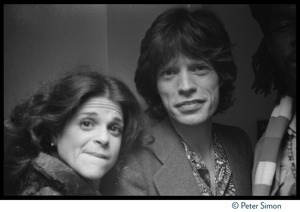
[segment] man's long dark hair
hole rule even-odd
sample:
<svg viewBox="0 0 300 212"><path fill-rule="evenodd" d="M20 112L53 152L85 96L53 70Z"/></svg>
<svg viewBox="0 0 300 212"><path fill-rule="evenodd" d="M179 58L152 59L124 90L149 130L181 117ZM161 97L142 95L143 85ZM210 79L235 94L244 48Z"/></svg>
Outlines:
<svg viewBox="0 0 300 212"><path fill-rule="evenodd" d="M148 111L151 117L157 119L161 119L166 116L166 112L164 108L159 94L157 88L157 71L172 59L177 57L181 53L186 56L195 59L202 59L211 63L216 71L222 85L220 88L220 99L218 107L215 113L219 113L224 112L227 108L233 104L233 97L234 83L237 73L237 69L233 60L232 47L229 37L223 25L217 16L213 12L202 9L191 12L184 8L174 8L158 16L147 31L145 36L142 41L140 49L140 55L135 75L135 81L137 90L147 103L149 107Z"/></svg>

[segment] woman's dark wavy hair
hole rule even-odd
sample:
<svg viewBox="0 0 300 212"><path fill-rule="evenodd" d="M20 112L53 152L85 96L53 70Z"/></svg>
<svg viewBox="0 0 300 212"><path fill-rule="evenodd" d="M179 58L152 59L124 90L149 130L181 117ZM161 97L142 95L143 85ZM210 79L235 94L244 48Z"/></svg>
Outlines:
<svg viewBox="0 0 300 212"><path fill-rule="evenodd" d="M89 98L97 96L106 97L112 101L117 103L121 106L124 118L124 128L120 154L118 160L118 164L125 158L128 152L134 147L138 140L140 130L144 127L141 117L141 110L137 100L134 95L124 83L115 78L104 76L97 72L84 70L86 71L80 71L70 72L64 77L54 82L49 84L38 91L30 98L21 104L17 105L11 112L9 118L4 122L5 138L5 165L4 170L5 176L4 193L8 195L14 195L22 185L22 181L26 182L27 174L30 168L30 163L41 151L57 157L57 149L50 146L55 137L61 134L66 124L76 112Z"/></svg>
<svg viewBox="0 0 300 212"><path fill-rule="evenodd" d="M218 107L215 113L221 113L227 110L233 103L233 97L234 83L237 73L237 69L233 60L232 49L232 45L229 37L223 25L217 16L213 12L202 9L191 12L184 8L174 8L158 16L146 33L142 41L140 49L140 55L135 75L135 81L137 90L147 103L149 107L148 110L150 116L156 119L161 119L166 116L166 112L163 106L157 87L157 73L159 69L168 63L171 59L176 58L180 52L188 57L195 59L203 59L210 62L214 67L219 77L221 83L220 92L220 99Z"/></svg>
<svg viewBox="0 0 300 212"><path fill-rule="evenodd" d="M262 93L266 96L271 93L272 85L277 92L277 97L276 102L286 93L288 89L288 85L285 79L286 77L285 73L280 70L270 52L267 46L267 40L270 36L270 20L272 13L272 6L269 4L250 4L249 6L251 13L254 18L258 23L264 35L264 37L261 42L257 50L252 57L252 66L254 73L255 78L254 82L252 86L256 94Z"/></svg>

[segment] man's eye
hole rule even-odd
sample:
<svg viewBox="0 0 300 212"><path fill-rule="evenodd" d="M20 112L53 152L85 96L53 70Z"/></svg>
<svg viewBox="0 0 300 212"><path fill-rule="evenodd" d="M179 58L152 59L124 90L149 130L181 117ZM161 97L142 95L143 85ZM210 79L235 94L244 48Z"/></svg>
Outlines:
<svg viewBox="0 0 300 212"><path fill-rule="evenodd" d="M161 70L160 76L167 79L171 78L173 75L174 77L175 71L171 69L167 69L162 71Z"/></svg>
<svg viewBox="0 0 300 212"><path fill-rule="evenodd" d="M166 75L170 75L173 74L173 71L169 70L167 70L163 72L165 76Z"/></svg>
<svg viewBox="0 0 300 212"><path fill-rule="evenodd" d="M193 72L196 74L203 75L208 73L211 69L209 66L201 65L197 65L199 66L192 67L191 70Z"/></svg>
<svg viewBox="0 0 300 212"><path fill-rule="evenodd" d="M175 73L171 70L166 70L161 73L165 76L169 76Z"/></svg>

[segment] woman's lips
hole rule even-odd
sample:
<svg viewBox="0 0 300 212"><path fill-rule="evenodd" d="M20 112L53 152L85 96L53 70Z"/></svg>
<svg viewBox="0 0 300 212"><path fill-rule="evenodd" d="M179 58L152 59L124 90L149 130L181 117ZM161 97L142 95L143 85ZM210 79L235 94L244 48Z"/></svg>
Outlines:
<svg viewBox="0 0 300 212"><path fill-rule="evenodd" d="M100 153L92 152L85 151L84 153L87 154L91 155L98 158L105 159L109 159L109 157L105 155Z"/></svg>

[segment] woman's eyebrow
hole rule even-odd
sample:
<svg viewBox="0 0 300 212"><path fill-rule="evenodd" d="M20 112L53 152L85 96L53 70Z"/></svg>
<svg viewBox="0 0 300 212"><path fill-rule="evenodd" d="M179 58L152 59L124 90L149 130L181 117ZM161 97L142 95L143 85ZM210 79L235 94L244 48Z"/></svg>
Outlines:
<svg viewBox="0 0 300 212"><path fill-rule="evenodd" d="M82 111L84 112L80 112L79 111L78 116L80 115L84 115L95 116L99 115L95 112L88 112Z"/></svg>
<svg viewBox="0 0 300 212"><path fill-rule="evenodd" d="M114 120L113 118L112 122L116 122L122 124L123 126L124 122L123 119L118 117L114 117Z"/></svg>

